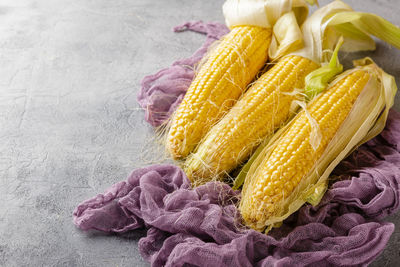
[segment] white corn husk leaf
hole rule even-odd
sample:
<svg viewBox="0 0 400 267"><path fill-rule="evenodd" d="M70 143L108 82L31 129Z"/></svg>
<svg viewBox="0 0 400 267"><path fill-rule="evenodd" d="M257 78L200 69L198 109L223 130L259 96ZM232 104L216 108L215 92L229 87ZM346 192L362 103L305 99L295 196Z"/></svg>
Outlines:
<svg viewBox="0 0 400 267"><path fill-rule="evenodd" d="M293 10L299 23L302 24L308 15L308 5L306 1L302 0L227 0L223 6L223 12L225 19L226 25L231 28L231 27L243 25L250 25L269 28L272 28L274 25L282 15ZM314 2L311 2L312 5Z"/></svg>
<svg viewBox="0 0 400 267"><path fill-rule="evenodd" d="M318 1L308 0L309 1L301 0L227 0L223 6L223 11L225 18L226 25L230 28L237 26L250 25L268 28L272 28L273 32L271 43L269 50L269 55L271 59L275 59L299 49L303 46L303 38L300 26L306 19L308 15L308 4L314 4Z"/></svg>
<svg viewBox="0 0 400 267"><path fill-rule="evenodd" d="M314 12L311 17L306 20L308 13L308 4L319 4L315 0L227 0L222 7L227 26L231 28L237 26L248 25L264 27L274 29L269 50L269 60L275 60L289 54L302 56L319 63L327 62L329 57L340 37L344 37L344 43L340 50L346 52L365 51L374 50L376 46L371 34L395 46L400 49L400 33L399 28L382 18L373 14L353 11L351 7L340 0L336 0Z"/></svg>

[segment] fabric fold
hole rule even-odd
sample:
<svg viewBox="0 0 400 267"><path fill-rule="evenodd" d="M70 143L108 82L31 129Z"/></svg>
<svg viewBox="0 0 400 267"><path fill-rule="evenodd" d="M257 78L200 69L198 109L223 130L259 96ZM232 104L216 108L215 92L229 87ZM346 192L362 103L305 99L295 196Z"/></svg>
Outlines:
<svg viewBox="0 0 400 267"><path fill-rule="evenodd" d="M100 194L78 206L74 213L74 222L82 230L96 230L120 233L147 226L147 236L139 240L139 248L143 257L155 266L181 266L188 264L199 266L218 264L218 266L268 266L272 264L279 266L303 266L307 264L323 266L334 264L355 266L370 263L383 250L394 229L393 224L371 220L362 213L352 212L352 206L347 204L335 186L329 192L319 206L315 207L308 205L286 221L283 226L272 231L270 236L246 228L240 224L240 216L235 206L240 196L238 191L233 191L228 185L218 182L212 182L194 189L190 189L190 182L179 167L171 165L155 165L136 170L124 181L113 186L104 194ZM387 191L383 191L382 198L392 197ZM383 211L383 213L392 213L391 208ZM380 202L375 202L370 204L375 206Z"/></svg>

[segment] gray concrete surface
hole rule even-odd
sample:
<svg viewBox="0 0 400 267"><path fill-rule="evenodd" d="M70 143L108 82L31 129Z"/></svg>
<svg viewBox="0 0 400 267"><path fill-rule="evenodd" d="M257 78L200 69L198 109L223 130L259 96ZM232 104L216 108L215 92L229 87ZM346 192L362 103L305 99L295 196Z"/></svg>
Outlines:
<svg viewBox="0 0 400 267"><path fill-rule="evenodd" d="M172 27L185 21L197 19L223 21L220 7L223 1L179 0L95 0L0 0L0 220L0 266L148 266L139 255L137 243L143 233L139 232L126 237L108 236L100 234L86 234L76 230L71 220L72 209L80 202L102 191L112 184L125 178L132 169L157 160L155 151L161 149L153 143L154 131L143 121L143 113L136 102L136 94L142 77L169 65L173 60L190 55L204 40L203 36L192 33L173 34ZM348 0L356 9L378 13L396 24L400 24L398 0ZM387 219L397 225L388 247L372 266L398 266L400 259L400 213ZM377 51L370 55L400 82L400 52L379 43ZM364 54L344 55L347 62ZM396 99L396 109L400 110L400 100Z"/></svg>

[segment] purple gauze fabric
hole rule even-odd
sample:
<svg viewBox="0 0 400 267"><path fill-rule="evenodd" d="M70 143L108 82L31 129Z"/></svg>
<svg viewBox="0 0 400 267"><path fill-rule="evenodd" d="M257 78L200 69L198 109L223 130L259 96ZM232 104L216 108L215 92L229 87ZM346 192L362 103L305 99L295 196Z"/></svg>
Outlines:
<svg viewBox="0 0 400 267"><path fill-rule="evenodd" d="M169 68L163 69L153 75L146 76L141 83L141 89L138 94L137 99L140 105L145 111L145 120L155 127L162 125L165 122L180 103L194 76L194 67L202 58L211 44L230 31L225 25L218 23L204 23L200 21L188 22L174 28L175 33L187 30L207 34L206 41L191 57L174 62Z"/></svg>
<svg viewBox="0 0 400 267"><path fill-rule="evenodd" d="M74 212L74 222L81 230L95 230L120 233L143 227L148 228L147 235L139 241L139 247L143 257L155 266L257 266L331 266L335 265L352 266L365 266L379 255L384 248L394 229L393 224L377 221L399 209L400 155L400 116L396 111L391 111L385 130L377 137L361 147L335 169L335 174L341 177L333 184L317 207L306 205L285 221L282 227L273 230L269 236L239 227L238 222L239 215L235 205L240 194L231 190L229 186L219 183L210 183L192 190L189 182L180 168L170 165L156 165L134 171L127 180L116 184L107 191L79 205ZM164 92L168 92L167 82L163 88Z"/></svg>
<svg viewBox="0 0 400 267"><path fill-rule="evenodd" d="M144 227L148 228L147 235L138 242L141 255L154 266L236 266L365 266L377 257L387 243L394 229L393 224L382 222L378 220L396 211L399 204L399 183L400 149L397 145L400 141L400 114L391 111L387 126L381 135L361 147L337 167L335 172L344 174L333 184L317 207L306 205L284 222L280 228L274 229L269 236L241 227L238 223L239 216L236 206L239 196L239 192L222 183L212 182L194 189L190 189L190 183L181 169L172 165L155 165L133 171L127 180L116 184L104 193L80 204L74 212L74 223L82 230L95 230L120 233Z"/></svg>

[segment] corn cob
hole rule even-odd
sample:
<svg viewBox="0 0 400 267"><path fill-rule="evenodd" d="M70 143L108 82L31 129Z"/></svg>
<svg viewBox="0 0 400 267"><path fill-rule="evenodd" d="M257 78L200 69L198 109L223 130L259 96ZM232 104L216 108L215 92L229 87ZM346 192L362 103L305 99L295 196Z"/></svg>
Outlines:
<svg viewBox="0 0 400 267"><path fill-rule="evenodd" d="M230 108L241 95L248 85L267 61L269 44L271 40L271 29L253 26L236 26L223 39L215 49L211 51L209 57L199 71L189 88L182 102L173 117L167 139L167 148L174 159L186 157L208 131Z"/></svg>
<svg viewBox="0 0 400 267"><path fill-rule="evenodd" d="M360 69L354 71L340 80L324 93L312 102L307 109L312 117L315 119L319 126L322 136L318 147L314 150L310 141L310 134L312 130L312 126L304 110L296 116L292 123L274 147L269 155L262 162L255 172L253 177L246 177L246 181L243 190L242 199L240 205L240 210L247 225L257 230L261 230L266 226L265 221L279 209L283 201L290 196L301 181L312 169L315 163L321 156L352 109L353 105L363 89L371 78L371 74L366 70Z"/></svg>
<svg viewBox="0 0 400 267"><path fill-rule="evenodd" d="M214 177L221 176L223 173L228 172L237 166L246 159L261 141L265 137L273 133L275 129L279 128L291 115L291 105L292 101L298 98L304 87L304 79L309 73L318 68L318 64L310 60L303 57L294 55L285 57L256 81L228 113L210 131L199 145L196 152L189 157L185 165L185 171L189 178L196 184L200 184L208 181ZM299 92L294 92L295 89L299 89Z"/></svg>

